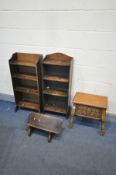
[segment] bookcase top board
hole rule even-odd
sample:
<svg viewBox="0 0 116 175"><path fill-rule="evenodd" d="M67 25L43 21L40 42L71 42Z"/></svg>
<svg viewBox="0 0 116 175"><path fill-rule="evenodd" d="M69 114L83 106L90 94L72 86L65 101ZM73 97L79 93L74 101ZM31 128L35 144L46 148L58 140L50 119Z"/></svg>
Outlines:
<svg viewBox="0 0 116 175"><path fill-rule="evenodd" d="M60 53L53 53L55 54L50 54L46 56L43 62L45 64L53 65L66 66L70 66L70 64L73 58L64 54Z"/></svg>
<svg viewBox="0 0 116 175"><path fill-rule="evenodd" d="M36 65L39 61L42 55L38 54L24 53L14 53L12 56L11 60L10 58L10 64L18 65L27 66L36 66Z"/></svg>

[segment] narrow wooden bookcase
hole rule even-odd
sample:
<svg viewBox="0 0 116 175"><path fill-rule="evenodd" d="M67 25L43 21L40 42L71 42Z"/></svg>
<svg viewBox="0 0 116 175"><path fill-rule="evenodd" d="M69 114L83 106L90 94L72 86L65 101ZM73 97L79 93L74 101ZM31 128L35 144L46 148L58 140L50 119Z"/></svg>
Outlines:
<svg viewBox="0 0 116 175"><path fill-rule="evenodd" d="M43 88L42 92L43 100L43 111L59 113L67 116L69 111L70 101L71 86L72 72L72 66L73 58L62 53L52 53L54 54L47 55L43 61L43 77L42 75L43 83Z"/></svg>
<svg viewBox="0 0 116 175"><path fill-rule="evenodd" d="M37 54L21 53L14 53L9 61L9 63L11 74L13 88L16 105L15 112L20 107L38 111L41 112L42 106L41 107L42 102L41 89L42 91L41 82L41 67L42 55Z"/></svg>

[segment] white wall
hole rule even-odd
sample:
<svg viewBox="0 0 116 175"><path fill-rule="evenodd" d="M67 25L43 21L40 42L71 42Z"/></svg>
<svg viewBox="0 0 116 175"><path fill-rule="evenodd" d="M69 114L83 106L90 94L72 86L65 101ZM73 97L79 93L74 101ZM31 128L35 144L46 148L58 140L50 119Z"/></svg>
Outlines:
<svg viewBox="0 0 116 175"><path fill-rule="evenodd" d="M74 69L72 91L72 97L76 91L85 92L108 96L109 100L109 107L108 112L116 114L116 106L115 108L116 100L116 0L19 0L0 0L0 93L9 94L13 94L10 75L8 64L8 60L14 52L21 52L40 53L45 54L57 52L62 52L71 56L74 57Z"/></svg>

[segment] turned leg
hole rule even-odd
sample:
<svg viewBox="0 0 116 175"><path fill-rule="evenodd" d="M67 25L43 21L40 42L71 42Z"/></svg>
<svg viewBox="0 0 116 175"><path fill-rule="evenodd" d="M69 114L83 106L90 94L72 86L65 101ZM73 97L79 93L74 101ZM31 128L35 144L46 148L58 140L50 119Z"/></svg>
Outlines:
<svg viewBox="0 0 116 175"><path fill-rule="evenodd" d="M48 133L48 141L50 144L52 137L52 133Z"/></svg>
<svg viewBox="0 0 116 175"><path fill-rule="evenodd" d="M28 127L28 136L31 136L32 130L32 128L30 127Z"/></svg>
<svg viewBox="0 0 116 175"><path fill-rule="evenodd" d="M76 106L74 105L72 109L70 122L69 123L69 128L72 128L73 126L73 122L75 117L76 111Z"/></svg>
<svg viewBox="0 0 116 175"><path fill-rule="evenodd" d="M100 132L101 137L102 136L104 136L105 132L105 123L106 115L106 111L104 110L102 110L101 125Z"/></svg>

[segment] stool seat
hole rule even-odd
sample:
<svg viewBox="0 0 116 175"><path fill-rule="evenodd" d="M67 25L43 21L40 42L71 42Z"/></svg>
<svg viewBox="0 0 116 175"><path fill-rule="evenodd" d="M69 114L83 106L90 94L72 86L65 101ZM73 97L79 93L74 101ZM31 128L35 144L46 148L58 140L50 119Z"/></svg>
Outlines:
<svg viewBox="0 0 116 175"><path fill-rule="evenodd" d="M102 108L106 109L107 107L107 97L106 96L102 96L89 94L78 92L77 92L74 97L73 99L73 103L78 104L86 105L95 107Z"/></svg>

